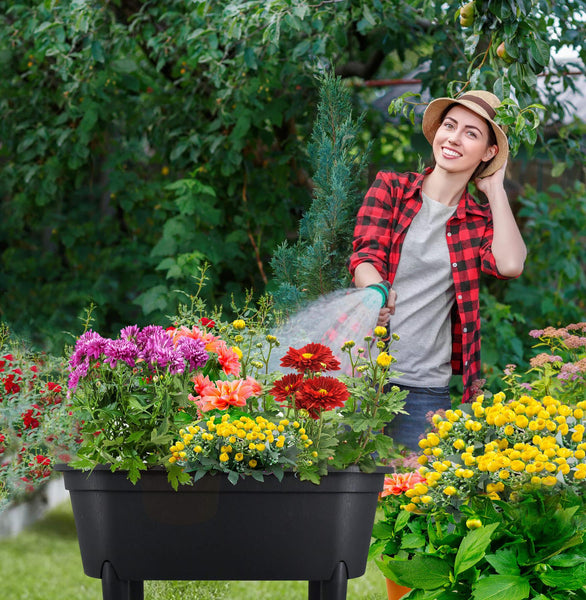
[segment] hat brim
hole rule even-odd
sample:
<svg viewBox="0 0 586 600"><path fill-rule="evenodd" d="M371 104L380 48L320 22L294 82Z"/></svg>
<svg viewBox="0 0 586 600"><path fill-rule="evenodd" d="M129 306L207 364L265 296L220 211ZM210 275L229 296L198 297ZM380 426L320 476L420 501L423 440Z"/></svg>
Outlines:
<svg viewBox="0 0 586 600"><path fill-rule="evenodd" d="M482 178L491 175L497 171L506 163L509 153L509 146L507 137L504 131L490 116L482 107L472 101L462 100L455 98L437 98L428 104L423 116L422 126L422 130L428 142L432 145L436 132L440 125L440 120L444 112L450 105L455 104L461 105L482 117L487 121L494 131L499 151L492 160L479 176Z"/></svg>

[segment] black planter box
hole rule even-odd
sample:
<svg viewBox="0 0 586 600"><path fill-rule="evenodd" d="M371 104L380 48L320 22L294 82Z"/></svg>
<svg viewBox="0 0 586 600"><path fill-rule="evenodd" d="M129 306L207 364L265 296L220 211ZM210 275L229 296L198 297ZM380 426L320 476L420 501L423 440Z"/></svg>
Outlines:
<svg viewBox="0 0 586 600"><path fill-rule="evenodd" d="M124 472L111 472L106 466L88 473L60 465L71 499L85 574L104 579L104 567L121 581L168 580L303 580L318 582L359 577L364 574L379 493L383 487L385 468L373 473L363 473L356 469L329 473L318 485L299 480L291 473L286 473L282 482L271 476L260 482L248 477L233 485L222 475L207 475L191 486L183 485L175 492L169 484L164 469L144 472L135 486L131 483ZM116 598L140 598L130 593Z"/></svg>

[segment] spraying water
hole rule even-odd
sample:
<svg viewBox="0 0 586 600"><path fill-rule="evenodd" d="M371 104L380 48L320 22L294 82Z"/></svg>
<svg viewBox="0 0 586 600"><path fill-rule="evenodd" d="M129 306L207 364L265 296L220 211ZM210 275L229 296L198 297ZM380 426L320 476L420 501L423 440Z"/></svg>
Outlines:
<svg viewBox="0 0 586 600"><path fill-rule="evenodd" d="M340 360L342 372L349 374L350 368L350 361L347 353L339 351L344 342L354 340L359 347L364 341L364 337L373 333L381 306L381 294L375 290L368 288L353 288L337 290L312 301L290 317L287 321L271 333L280 341L280 346L273 349L269 363L269 371L281 370L280 361L290 347L299 348L309 343L321 343L330 347L335 356Z"/></svg>

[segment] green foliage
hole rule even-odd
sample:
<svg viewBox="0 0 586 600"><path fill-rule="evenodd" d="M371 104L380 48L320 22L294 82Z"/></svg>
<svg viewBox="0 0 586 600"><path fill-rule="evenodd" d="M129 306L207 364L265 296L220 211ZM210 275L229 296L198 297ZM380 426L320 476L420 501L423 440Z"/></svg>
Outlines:
<svg viewBox="0 0 586 600"><path fill-rule="evenodd" d="M584 60L582 2L476 0L473 26L463 28L458 21L459 4L434 2L349 0L316 3L311 0L196 1L60 2L44 0L0 0L0 266L1 317L18 331L58 355L91 300L98 305L97 327L111 334L127 323L161 322L174 311L198 266L208 261L215 266L206 299L230 311L231 296L242 299L246 288L260 294L280 284L280 293L294 303L300 300L299 288L280 272L273 283L268 265L278 245L296 240L298 220L310 204L312 188L307 144L317 103L316 74L329 69L353 85L346 88L354 105L364 111L363 130L356 137L356 165L372 139L374 161L412 169L419 149L409 122L390 127L371 106L378 93L363 83L374 78L404 78L417 69L423 90L437 96L467 86L485 86L516 98L521 108L543 101L542 122L558 122L567 111L562 92L576 87L571 73L585 70L580 60L563 63L552 54L565 45L576 49ZM583 162L582 126L576 123L558 130L546 147L556 158L554 174ZM306 267L341 261L345 239L338 247L322 246ZM337 287L347 281L337 271L321 273ZM543 78L545 98L537 98L535 78ZM505 60L496 52L502 39L509 55ZM532 143L535 130L527 126L525 145Z"/></svg>
<svg viewBox="0 0 586 600"><path fill-rule="evenodd" d="M313 181L314 187L313 202L301 219L298 239L294 245L283 244L278 248L271 263L277 281L281 284L275 293L277 300L287 306L302 299L310 300L334 290L349 286L350 280L347 263L352 247L352 235L356 213L361 200L360 184L368 153L361 153L357 148L357 140L364 119L353 120L350 92L341 79L327 73L320 80L320 100L308 155L314 168Z"/></svg>
<svg viewBox="0 0 586 600"><path fill-rule="evenodd" d="M64 392L64 380L59 359L50 355L33 352L29 346L14 336L5 324L0 322L0 513L9 504L27 499L54 475L53 468L55 463L68 460L75 451L78 443L78 428L70 416L71 407Z"/></svg>
<svg viewBox="0 0 586 600"><path fill-rule="evenodd" d="M586 186L576 181L573 186L563 188L559 185L553 186L546 192L537 192L529 187L519 200L522 208L519 213L528 249L527 265L522 277L507 286L505 301L522 307L526 314L530 315L533 327L538 328L583 320L586 309L584 294L586 287L586 275L584 268L586 261L586 248L584 234L586 230Z"/></svg>
<svg viewBox="0 0 586 600"><path fill-rule="evenodd" d="M564 598L583 598L586 581L586 555L584 541L586 530L586 520L582 498L569 494L549 495L534 491L525 494L513 503L496 502L494 507L489 499L481 496L473 498L466 510L467 514L484 516L477 528L469 529L470 519L453 517L448 514L414 515L408 524L408 531L422 532L425 544L412 548L407 542L400 546L404 549L393 556L387 554L377 561L383 574L401 584L414 589L406 598L429 599L487 600L497 597L519 600L544 597L560 600Z"/></svg>

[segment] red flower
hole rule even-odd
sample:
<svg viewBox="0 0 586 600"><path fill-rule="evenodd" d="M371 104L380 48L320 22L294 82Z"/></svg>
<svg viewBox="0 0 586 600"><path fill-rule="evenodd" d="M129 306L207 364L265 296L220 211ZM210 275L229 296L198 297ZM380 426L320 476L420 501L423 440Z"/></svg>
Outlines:
<svg viewBox="0 0 586 600"><path fill-rule="evenodd" d="M34 407L21 414L23 418L24 429L33 429L39 427L40 423L38 419L41 415L39 408L36 404L32 406Z"/></svg>
<svg viewBox="0 0 586 600"><path fill-rule="evenodd" d="M340 362L333 354L330 348L322 344L310 343L299 349L289 348L288 352L283 356L280 362L281 366L293 368L301 373L308 371L315 372L334 370L339 370L340 366Z"/></svg>
<svg viewBox="0 0 586 600"><path fill-rule="evenodd" d="M349 394L346 385L335 378L324 376L320 376L305 380L296 393L295 402L296 409L306 409L312 418L318 419L321 412L331 410L337 407L342 407L348 398Z"/></svg>
<svg viewBox="0 0 586 600"><path fill-rule="evenodd" d="M215 326L215 322L212 320L206 317L202 317L200 320L201 325L208 328L212 328Z"/></svg>
<svg viewBox="0 0 586 600"><path fill-rule="evenodd" d="M296 392L299 388L303 381L303 374L286 374L279 380L275 382L270 392L278 403L284 403L290 401L291 398L294 398Z"/></svg>

